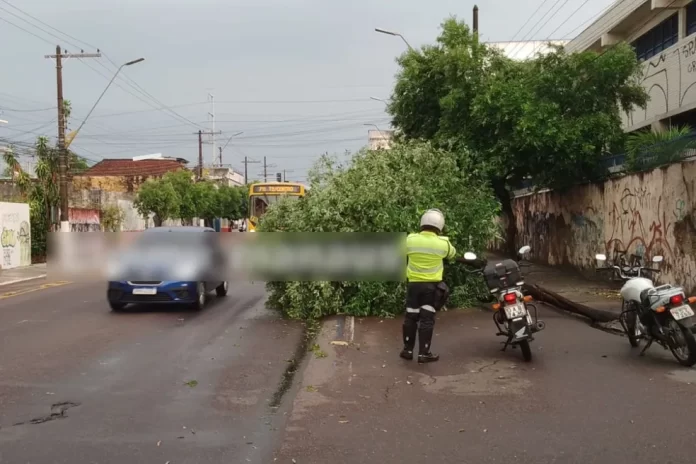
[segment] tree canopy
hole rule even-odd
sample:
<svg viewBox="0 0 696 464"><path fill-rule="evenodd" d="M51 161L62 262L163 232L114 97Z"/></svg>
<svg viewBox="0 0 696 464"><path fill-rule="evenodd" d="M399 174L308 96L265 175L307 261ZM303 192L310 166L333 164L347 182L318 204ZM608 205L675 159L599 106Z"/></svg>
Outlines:
<svg viewBox="0 0 696 464"><path fill-rule="evenodd" d="M400 70L388 110L395 126L406 139L424 139L454 151L467 148L476 161L473 168L491 183L508 216L511 212L509 189L528 177L538 187L564 188L580 181L596 180L606 172L601 159L613 151L621 151L625 141L620 112L646 105L647 96L640 82L642 68L630 46L624 44L615 46L600 54L591 51L569 54L559 47L546 54L522 61L509 60L493 47L479 42L467 25L452 17L442 24L442 31L435 44L407 52L398 59Z"/></svg>
<svg viewBox="0 0 696 464"><path fill-rule="evenodd" d="M150 179L141 186L136 197L135 205L142 217L147 217L151 214L155 215L155 225L160 226L162 222L168 219L180 219L184 225L192 225L195 218L203 219L210 224L214 218L222 218L234 220L243 218L246 210L246 197L243 193L246 188L237 186L220 186L208 181L194 182L192 173L186 169L166 173L161 179Z"/></svg>

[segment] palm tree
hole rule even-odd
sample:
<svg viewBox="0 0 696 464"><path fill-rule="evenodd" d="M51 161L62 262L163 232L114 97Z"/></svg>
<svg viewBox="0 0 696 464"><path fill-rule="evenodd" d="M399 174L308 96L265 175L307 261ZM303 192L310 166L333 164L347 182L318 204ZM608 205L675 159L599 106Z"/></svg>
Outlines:
<svg viewBox="0 0 696 464"><path fill-rule="evenodd" d="M640 171L663 165L681 161L686 150L696 148L696 138L690 126L681 127L672 127L666 131L646 131L633 133L628 136L626 146L627 151L626 162L626 168L630 171Z"/></svg>

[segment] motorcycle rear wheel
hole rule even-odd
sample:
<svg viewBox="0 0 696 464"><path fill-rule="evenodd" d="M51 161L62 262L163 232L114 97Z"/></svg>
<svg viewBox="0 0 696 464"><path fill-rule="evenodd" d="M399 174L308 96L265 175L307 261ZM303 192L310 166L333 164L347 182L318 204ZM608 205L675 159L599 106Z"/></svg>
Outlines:
<svg viewBox="0 0 696 464"><path fill-rule="evenodd" d="M528 340L524 340L519 342L520 349L521 349L524 361L529 362L532 360L532 353L530 345Z"/></svg>
<svg viewBox="0 0 696 464"><path fill-rule="evenodd" d="M670 322L670 328L677 332L683 340L683 344L681 346L677 346L673 343L669 343L669 348L673 355L682 366L691 367L696 363L696 339L690 328L685 327L672 319Z"/></svg>

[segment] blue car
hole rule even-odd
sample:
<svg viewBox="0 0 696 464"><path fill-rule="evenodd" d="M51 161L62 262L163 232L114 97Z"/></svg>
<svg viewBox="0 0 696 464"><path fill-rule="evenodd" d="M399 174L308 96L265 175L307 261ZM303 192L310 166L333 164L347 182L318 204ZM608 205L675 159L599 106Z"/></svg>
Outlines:
<svg viewBox="0 0 696 464"><path fill-rule="evenodd" d="M226 269L224 254L221 250L215 230L207 227L157 227L145 230L139 238L128 249L113 257L109 264L109 277L107 298L112 311L122 311L128 304L178 304L187 305L199 310L203 309L207 300L207 295L213 291L220 297L226 296L228 291L228 283L224 278Z"/></svg>

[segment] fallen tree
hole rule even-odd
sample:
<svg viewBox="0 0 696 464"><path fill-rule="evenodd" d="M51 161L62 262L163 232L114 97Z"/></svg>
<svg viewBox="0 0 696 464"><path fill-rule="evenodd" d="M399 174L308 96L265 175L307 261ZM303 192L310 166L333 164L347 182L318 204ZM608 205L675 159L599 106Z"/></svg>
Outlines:
<svg viewBox="0 0 696 464"><path fill-rule="evenodd" d="M355 155L348 166L341 166L329 157L322 157L310 175L311 188L307 196L299 201L285 200L272 205L260 221L259 232L412 232L418 229L420 215L429 208L440 208L447 219L446 234L461 254L467 250L481 252L497 232L494 220L499 213L499 205L485 181L479 177L460 149L457 154L433 147L429 142L414 142L394 145L393 149L376 151L363 150ZM308 319L343 313L358 316L389 316L403 312L404 282L318 282L268 282L269 304L291 318ZM486 295L482 279L465 273L458 265L447 266L445 278L452 288L450 306L466 306Z"/></svg>

